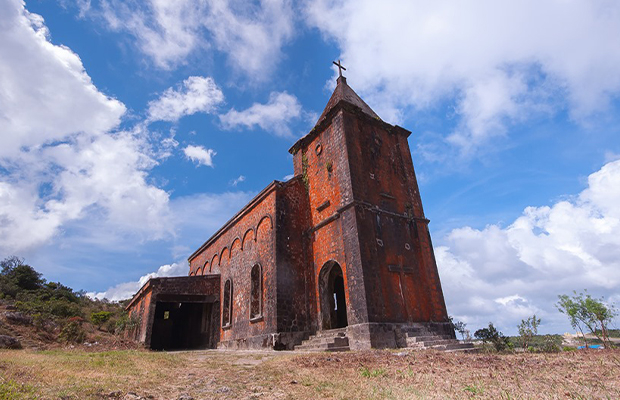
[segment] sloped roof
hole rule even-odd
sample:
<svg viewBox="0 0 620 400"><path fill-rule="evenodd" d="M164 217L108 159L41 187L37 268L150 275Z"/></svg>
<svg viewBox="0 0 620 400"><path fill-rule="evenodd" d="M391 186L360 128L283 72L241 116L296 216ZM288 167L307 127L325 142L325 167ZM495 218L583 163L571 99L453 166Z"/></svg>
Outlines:
<svg viewBox="0 0 620 400"><path fill-rule="evenodd" d="M347 83L345 77L341 76L337 79L337 85L324 110L318 120L315 126L321 123L332 108L336 106L339 102L343 100L361 109L365 113L374 118L381 120L379 116L363 101Z"/></svg>

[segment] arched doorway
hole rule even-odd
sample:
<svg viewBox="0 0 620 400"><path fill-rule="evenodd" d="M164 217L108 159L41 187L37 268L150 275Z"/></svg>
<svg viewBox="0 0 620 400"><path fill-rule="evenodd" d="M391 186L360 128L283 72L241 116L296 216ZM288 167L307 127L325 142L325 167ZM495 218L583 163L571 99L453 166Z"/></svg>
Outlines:
<svg viewBox="0 0 620 400"><path fill-rule="evenodd" d="M320 300L321 322L320 328L324 330L330 329L342 328L348 326L345 293L345 289L343 272L339 264L334 261L328 261L322 268L319 274L319 292Z"/></svg>

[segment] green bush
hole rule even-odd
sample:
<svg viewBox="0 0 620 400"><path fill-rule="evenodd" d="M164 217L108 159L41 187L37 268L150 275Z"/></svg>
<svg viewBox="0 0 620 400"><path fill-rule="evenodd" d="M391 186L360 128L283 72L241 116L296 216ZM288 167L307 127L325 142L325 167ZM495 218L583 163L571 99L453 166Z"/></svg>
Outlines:
<svg viewBox="0 0 620 400"><path fill-rule="evenodd" d="M59 336L60 340L67 343L83 343L87 335L82 327L80 322L76 321L70 321L63 327Z"/></svg>
<svg viewBox="0 0 620 400"><path fill-rule="evenodd" d="M496 351L504 351L512 348L513 346L509 339L496 329L490 321L488 328L484 328L477 330L474 334L475 338L482 340L484 344L491 343L494 347Z"/></svg>
<svg viewBox="0 0 620 400"><path fill-rule="evenodd" d="M100 329L102 325L106 322L111 318L113 314L112 312L104 311L98 311L100 312L95 312L91 314L90 319L93 324L97 326L98 329Z"/></svg>

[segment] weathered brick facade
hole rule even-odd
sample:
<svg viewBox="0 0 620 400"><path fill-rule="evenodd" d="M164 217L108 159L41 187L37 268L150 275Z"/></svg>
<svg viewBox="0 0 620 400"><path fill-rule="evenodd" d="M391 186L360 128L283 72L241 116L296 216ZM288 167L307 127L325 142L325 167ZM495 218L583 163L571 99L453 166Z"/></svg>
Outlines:
<svg viewBox="0 0 620 400"><path fill-rule="evenodd" d="M239 348L273 347L290 349L314 332L346 326L351 348L398 347L404 344L403 333L408 327L423 325L434 331L454 336L448 320L426 219L424 215L408 142L409 131L383 122L340 77L336 88L316 126L292 147L295 177L287 182L274 181L189 257L190 277L206 276L219 281L219 297L214 301L219 311L218 347ZM138 314L143 301L149 302L150 291L143 288L128 306L132 313ZM149 319L144 312L138 339L146 342ZM148 313L156 311L151 304Z"/></svg>

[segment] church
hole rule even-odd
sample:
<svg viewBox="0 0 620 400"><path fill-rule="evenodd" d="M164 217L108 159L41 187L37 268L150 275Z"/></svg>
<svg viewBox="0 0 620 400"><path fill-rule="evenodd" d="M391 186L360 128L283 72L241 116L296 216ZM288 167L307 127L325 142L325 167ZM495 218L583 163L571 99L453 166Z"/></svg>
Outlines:
<svg viewBox="0 0 620 400"><path fill-rule="evenodd" d="M429 221L424 214L408 141L410 131L383 121L353 90L341 72L335 90L313 129L290 148L294 164L294 177L285 182L273 181L240 210L189 257L188 277L152 278L136 293L126 307L135 326L128 336L153 349L229 348L236 349L254 348L339 350L379 348L418 347L429 344L458 347L447 313L428 227Z"/></svg>

